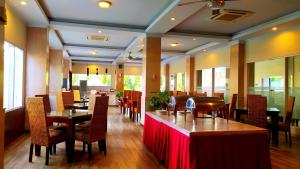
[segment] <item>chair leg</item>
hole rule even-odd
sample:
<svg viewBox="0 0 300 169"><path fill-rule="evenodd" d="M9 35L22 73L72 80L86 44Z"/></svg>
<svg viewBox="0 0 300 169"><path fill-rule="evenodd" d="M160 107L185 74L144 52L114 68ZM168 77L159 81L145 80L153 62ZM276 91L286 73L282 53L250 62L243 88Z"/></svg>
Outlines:
<svg viewBox="0 0 300 169"><path fill-rule="evenodd" d="M65 141L65 145L66 155L69 156L69 146L68 141Z"/></svg>
<svg viewBox="0 0 300 169"><path fill-rule="evenodd" d="M34 145L31 143L30 146L29 158L29 162L32 162L33 148Z"/></svg>
<svg viewBox="0 0 300 169"><path fill-rule="evenodd" d="M49 154L52 155L52 146L49 146Z"/></svg>
<svg viewBox="0 0 300 169"><path fill-rule="evenodd" d="M83 153L85 153L85 146L86 146L85 142L83 142Z"/></svg>
<svg viewBox="0 0 300 169"><path fill-rule="evenodd" d="M104 138L103 143L103 148L104 154L106 157L107 152L106 145L106 140Z"/></svg>
<svg viewBox="0 0 300 169"><path fill-rule="evenodd" d="M53 154L56 154L56 145L53 145Z"/></svg>
<svg viewBox="0 0 300 169"><path fill-rule="evenodd" d="M102 147L101 140L98 140L98 147L100 153L102 149Z"/></svg>
<svg viewBox="0 0 300 169"><path fill-rule="evenodd" d="M291 147L292 143L291 131L289 131L289 144Z"/></svg>
<svg viewBox="0 0 300 169"><path fill-rule="evenodd" d="M45 165L48 165L49 163L49 147L46 147L46 158Z"/></svg>
<svg viewBox="0 0 300 169"><path fill-rule="evenodd" d="M286 143L288 143L288 139L287 132L285 132L285 137Z"/></svg>
<svg viewBox="0 0 300 169"><path fill-rule="evenodd" d="M92 144L88 144L88 159L91 160L92 158Z"/></svg>

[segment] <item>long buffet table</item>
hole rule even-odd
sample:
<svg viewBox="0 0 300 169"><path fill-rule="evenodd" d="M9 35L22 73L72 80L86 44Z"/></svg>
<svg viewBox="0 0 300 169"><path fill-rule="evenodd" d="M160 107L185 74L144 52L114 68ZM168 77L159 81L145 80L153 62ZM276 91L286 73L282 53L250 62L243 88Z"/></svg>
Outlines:
<svg viewBox="0 0 300 169"><path fill-rule="evenodd" d="M268 132L264 129L249 125L219 118L214 119L210 118L197 118L197 123L192 123L192 116L188 114L186 122L183 116L179 115L176 120L174 116L163 115L155 112L147 112L145 118L143 138L143 142L150 151L161 161L165 162L166 168L171 169L255 169L271 169L271 165L269 149Z"/></svg>

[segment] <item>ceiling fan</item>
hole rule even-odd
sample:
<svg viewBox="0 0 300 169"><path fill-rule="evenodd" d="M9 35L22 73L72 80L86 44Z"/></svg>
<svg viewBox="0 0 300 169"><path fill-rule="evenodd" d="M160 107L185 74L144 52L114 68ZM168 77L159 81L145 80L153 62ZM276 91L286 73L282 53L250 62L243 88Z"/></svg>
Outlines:
<svg viewBox="0 0 300 169"><path fill-rule="evenodd" d="M187 2L183 3L177 5L180 6L182 6L189 5L202 2L206 2L208 7L211 9L212 13L212 15L216 15L220 13L220 9L224 7L225 3L225 1L238 1L236 0L198 0L196 1Z"/></svg>
<svg viewBox="0 0 300 169"><path fill-rule="evenodd" d="M127 57L125 57L129 60L133 61L137 61L142 60L140 58L132 56L132 52L129 52Z"/></svg>

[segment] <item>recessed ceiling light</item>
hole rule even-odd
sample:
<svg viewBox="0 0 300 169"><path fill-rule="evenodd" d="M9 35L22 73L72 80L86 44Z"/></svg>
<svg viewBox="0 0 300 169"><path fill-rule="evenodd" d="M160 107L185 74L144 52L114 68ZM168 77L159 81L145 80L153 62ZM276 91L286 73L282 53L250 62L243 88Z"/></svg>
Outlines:
<svg viewBox="0 0 300 169"><path fill-rule="evenodd" d="M98 33L102 33L102 31L100 30L98 30Z"/></svg>
<svg viewBox="0 0 300 169"><path fill-rule="evenodd" d="M25 1L21 1L20 4L23 5L27 5L27 2Z"/></svg>
<svg viewBox="0 0 300 169"><path fill-rule="evenodd" d="M95 55L98 53L95 51L91 51L90 54Z"/></svg>
<svg viewBox="0 0 300 169"><path fill-rule="evenodd" d="M105 0L101 0L98 2L98 6L101 8L108 8L113 4L109 1Z"/></svg>
<svg viewBox="0 0 300 169"><path fill-rule="evenodd" d="M204 49L201 51L206 52L206 49Z"/></svg>
<svg viewBox="0 0 300 169"><path fill-rule="evenodd" d="M196 39L197 38L193 38L194 42Z"/></svg>
<svg viewBox="0 0 300 169"><path fill-rule="evenodd" d="M173 17L172 16L171 20L174 21L177 19Z"/></svg>
<svg viewBox="0 0 300 169"><path fill-rule="evenodd" d="M272 30L275 31L279 28L276 27L273 27Z"/></svg>
<svg viewBox="0 0 300 169"><path fill-rule="evenodd" d="M179 43L176 42L169 44L173 47L175 47L179 45Z"/></svg>

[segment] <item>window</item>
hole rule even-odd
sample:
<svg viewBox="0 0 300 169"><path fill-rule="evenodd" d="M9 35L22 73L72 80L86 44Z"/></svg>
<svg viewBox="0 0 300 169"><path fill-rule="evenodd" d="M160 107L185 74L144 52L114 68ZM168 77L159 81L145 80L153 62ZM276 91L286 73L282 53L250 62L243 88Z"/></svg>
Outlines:
<svg viewBox="0 0 300 169"><path fill-rule="evenodd" d="M212 69L203 69L202 72L202 92L207 92L207 95L210 96L212 95Z"/></svg>
<svg viewBox="0 0 300 169"><path fill-rule="evenodd" d="M141 78L142 78L141 76L125 75L124 78L124 90L132 90L141 91Z"/></svg>
<svg viewBox="0 0 300 169"><path fill-rule="evenodd" d="M23 73L24 59L23 50L7 42L5 42L4 45L4 104L4 108L8 110L11 109L15 108L20 107L23 105L23 78L24 74Z"/></svg>
<svg viewBox="0 0 300 169"><path fill-rule="evenodd" d="M111 86L111 75L97 75L93 74L88 76L85 74L73 74L72 77L72 85L75 86L80 86L80 81L83 80L87 80L87 85L90 86Z"/></svg>
<svg viewBox="0 0 300 169"><path fill-rule="evenodd" d="M177 73L177 78L176 79L177 81L176 86L176 90L179 91L184 91L185 89L185 73Z"/></svg>
<svg viewBox="0 0 300 169"><path fill-rule="evenodd" d="M163 75L161 75L160 80L160 91L165 91L166 89L166 77Z"/></svg>

